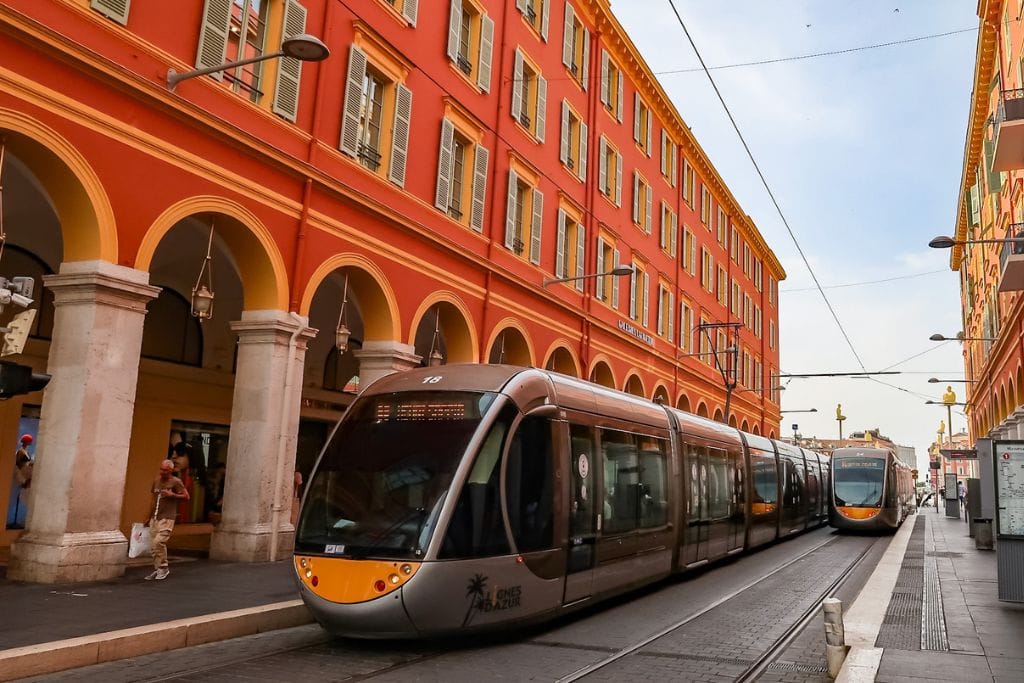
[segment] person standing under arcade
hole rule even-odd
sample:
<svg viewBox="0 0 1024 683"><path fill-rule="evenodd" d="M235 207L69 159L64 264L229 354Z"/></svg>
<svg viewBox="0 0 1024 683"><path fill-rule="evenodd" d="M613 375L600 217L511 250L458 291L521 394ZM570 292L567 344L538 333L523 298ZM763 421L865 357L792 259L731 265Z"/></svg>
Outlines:
<svg viewBox="0 0 1024 683"><path fill-rule="evenodd" d="M151 489L153 514L151 519L144 523L149 526L152 543L152 554L154 562L154 571L145 577L146 580L165 580L169 574L167 552L167 542L171 536L178 511L178 500L188 501L190 497L181 480L173 475L174 463L170 460L163 460L160 466L160 473L153 482Z"/></svg>

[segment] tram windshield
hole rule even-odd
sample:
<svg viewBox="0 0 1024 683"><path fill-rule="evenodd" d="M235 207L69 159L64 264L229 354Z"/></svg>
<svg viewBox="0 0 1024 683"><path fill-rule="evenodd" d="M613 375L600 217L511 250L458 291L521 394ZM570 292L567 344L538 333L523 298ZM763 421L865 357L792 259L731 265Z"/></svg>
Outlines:
<svg viewBox="0 0 1024 683"><path fill-rule="evenodd" d="M336 430L312 478L296 534L295 550L353 557L421 559L430 540L451 481L471 439L498 395L480 392L405 392L360 398Z"/></svg>
<svg viewBox="0 0 1024 683"><path fill-rule="evenodd" d="M856 457L836 459L833 464L833 476L835 500L836 506L859 507L877 507L881 504L886 462L884 458Z"/></svg>

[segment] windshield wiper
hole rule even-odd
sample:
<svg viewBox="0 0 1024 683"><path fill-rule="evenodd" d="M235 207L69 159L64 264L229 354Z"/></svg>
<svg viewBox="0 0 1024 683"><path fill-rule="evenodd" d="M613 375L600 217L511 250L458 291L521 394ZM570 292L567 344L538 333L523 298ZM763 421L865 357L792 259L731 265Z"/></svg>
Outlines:
<svg viewBox="0 0 1024 683"><path fill-rule="evenodd" d="M421 528L425 520L425 516L427 512L426 508L418 507L400 518L378 534L378 538L373 542L363 547L358 552L353 553L353 557L364 558L373 550L377 548L384 542L390 538L392 532L398 528L419 516L424 516L424 520L421 520L414 537L418 537Z"/></svg>

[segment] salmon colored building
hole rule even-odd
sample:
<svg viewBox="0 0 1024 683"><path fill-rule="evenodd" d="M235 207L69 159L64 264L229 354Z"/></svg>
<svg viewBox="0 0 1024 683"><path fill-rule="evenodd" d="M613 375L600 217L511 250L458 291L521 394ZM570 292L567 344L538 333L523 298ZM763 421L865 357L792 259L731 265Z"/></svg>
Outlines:
<svg viewBox="0 0 1024 683"><path fill-rule="evenodd" d="M54 376L45 390L0 404L0 473L13 472L19 436L31 433L34 464L29 488L0 487L8 517L0 547L10 546L9 578L53 582L113 577L124 571L127 529L149 516L149 485L160 461L173 454L194 496L179 518L174 542L205 549L215 558L254 561L277 557L290 549L295 472L307 474L332 425L359 389L385 374L431 363L504 363L543 367L657 400L761 434L777 436L781 414L769 378L778 371L778 283L786 275L603 0L439 0L431 5L413 0L197 0L173 3L118 0L7 0L0 7L0 132L3 139L3 226L7 236L0 275L36 277L37 318L21 361ZM279 57L169 84L167 74L275 52L283 40L305 32L323 40L332 54L320 63ZM212 317L201 322L193 313L205 288L214 293ZM726 417L726 390L716 357L736 384ZM629 265L627 276L601 274Z"/></svg>

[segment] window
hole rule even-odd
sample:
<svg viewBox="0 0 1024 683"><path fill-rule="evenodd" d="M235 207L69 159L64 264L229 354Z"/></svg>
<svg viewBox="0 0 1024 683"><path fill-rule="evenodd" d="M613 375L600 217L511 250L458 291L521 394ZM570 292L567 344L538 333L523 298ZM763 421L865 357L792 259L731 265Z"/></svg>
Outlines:
<svg viewBox="0 0 1024 683"><path fill-rule="evenodd" d="M775 321L770 319L769 324L769 348L773 350L776 348L776 340Z"/></svg>
<svg viewBox="0 0 1024 683"><path fill-rule="evenodd" d="M481 131L468 131L457 127L454 121L446 116L442 122L435 206L448 214L457 221L481 233L483 228L489 158L489 151L469 137L473 133L479 135Z"/></svg>
<svg viewBox="0 0 1024 683"><path fill-rule="evenodd" d="M418 10L418 0L382 0L385 5L393 10L405 20L409 25L414 26L416 25Z"/></svg>
<svg viewBox="0 0 1024 683"><path fill-rule="evenodd" d="M660 247L675 258L677 250L678 227L675 213L666 202L661 202Z"/></svg>
<svg viewBox="0 0 1024 683"><path fill-rule="evenodd" d="M749 278L751 278L753 274L752 255L749 243L743 242L743 260L742 265L744 274Z"/></svg>
<svg viewBox="0 0 1024 683"><path fill-rule="evenodd" d="M602 50L601 61L601 101L609 112L615 117L617 121L622 122L623 86L623 74L611 59L607 51Z"/></svg>
<svg viewBox="0 0 1024 683"><path fill-rule="evenodd" d="M683 162L683 172L682 195L683 200L692 210L694 203L694 172L688 161L684 157Z"/></svg>
<svg viewBox="0 0 1024 683"><path fill-rule="evenodd" d="M604 481L602 501L603 509L604 532L611 534L628 532L638 528L650 528L666 525L668 512L666 458L667 444L661 439L606 429L600 429Z"/></svg>
<svg viewBox="0 0 1024 683"><path fill-rule="evenodd" d="M650 185L640 176L639 172L634 171L633 176L633 210L632 217L634 223L643 229L645 233L650 234L651 230L653 200Z"/></svg>
<svg viewBox="0 0 1024 683"><path fill-rule="evenodd" d="M753 330L753 306L749 295L745 294L743 296L743 318L745 326Z"/></svg>
<svg viewBox="0 0 1024 683"><path fill-rule="evenodd" d="M728 221L726 213L723 208L719 205L717 214L716 233L718 243L724 247L722 248L728 248Z"/></svg>
<svg viewBox="0 0 1024 683"><path fill-rule="evenodd" d="M600 140L599 159L599 191L617 206L621 206L621 194L622 158L618 151L602 136Z"/></svg>
<svg viewBox="0 0 1024 683"><path fill-rule="evenodd" d="M714 366L714 356L711 349L711 341L708 333L705 329L704 331L698 331L699 337L699 348L700 358L705 362ZM702 315L700 320L702 328L709 323L708 319Z"/></svg>
<svg viewBox="0 0 1024 683"><path fill-rule="evenodd" d="M701 190L701 203L700 208L701 222L710 229L711 213L711 195L706 186L702 185Z"/></svg>
<svg viewBox="0 0 1024 683"><path fill-rule="evenodd" d="M682 351L686 353L690 353L692 349L693 323L693 309L686 303L682 301L680 310L681 314L680 319L680 334L679 345Z"/></svg>
<svg viewBox="0 0 1024 683"><path fill-rule="evenodd" d="M735 263L739 264L740 252L740 238L738 229L733 225L730 229L731 240L730 241L730 256ZM719 215L720 221L725 217L724 212L720 210Z"/></svg>
<svg viewBox="0 0 1024 683"><path fill-rule="evenodd" d="M574 210L560 207L558 211L558 223L557 228L555 273L556 277L575 277L580 278L584 275L585 257L585 233L580 214ZM584 291L584 279L577 279L574 283L576 290Z"/></svg>
<svg viewBox="0 0 1024 683"><path fill-rule="evenodd" d="M701 261L702 265L701 278L701 285L707 292L714 292L714 259L710 252L705 247L701 247Z"/></svg>
<svg viewBox="0 0 1024 683"><path fill-rule="evenodd" d="M619 253L614 247L611 241L602 236L598 238L597 255L597 273L605 273L619 266ZM596 297L617 310L619 299L619 283L620 277L608 275L597 278L596 289Z"/></svg>
<svg viewBox="0 0 1024 683"><path fill-rule="evenodd" d="M651 145L652 115L649 107L643 100L638 92L634 94L634 126L633 139L644 153L649 157L651 156Z"/></svg>
<svg viewBox="0 0 1024 683"><path fill-rule="evenodd" d="M662 175L669 183L674 188L677 182L677 165L678 145L672 140L667 131L663 128L661 132L661 171Z"/></svg>
<svg viewBox="0 0 1024 683"><path fill-rule="evenodd" d="M769 276L768 279L768 293L769 303L773 306L776 302L776 282L773 276Z"/></svg>
<svg viewBox="0 0 1024 683"><path fill-rule="evenodd" d="M412 92L396 79L388 65L371 63L366 52L354 43L350 49L340 148L374 173L383 174L386 168L388 180L399 186L404 186L405 180L412 101Z"/></svg>
<svg viewBox="0 0 1024 683"><path fill-rule="evenodd" d="M718 268L717 291L717 302L728 309L728 299L729 295L728 278L727 273L724 267L720 266Z"/></svg>
<svg viewBox="0 0 1024 683"><path fill-rule="evenodd" d="M683 271L690 275L696 275L696 250L695 237L688 227L684 226L683 231L682 254L681 253Z"/></svg>
<svg viewBox="0 0 1024 683"><path fill-rule="evenodd" d="M588 87L590 52L590 33L576 14L571 4L567 2L565 8L562 63L569 71L572 77L585 91Z"/></svg>
<svg viewBox="0 0 1024 683"><path fill-rule="evenodd" d="M755 257L754 260L754 284L758 292L762 291L762 262Z"/></svg>
<svg viewBox="0 0 1024 683"><path fill-rule="evenodd" d="M517 48L515 56L512 90L512 116L525 130L542 143L545 137L545 122L547 83L535 65L526 59L522 51Z"/></svg>
<svg viewBox="0 0 1024 683"><path fill-rule="evenodd" d="M761 308L755 304L753 309L754 313L754 329L755 335L759 338L761 338L763 334L762 319L762 315Z"/></svg>
<svg viewBox="0 0 1024 683"><path fill-rule="evenodd" d="M734 278L731 282L730 310L734 318L739 319L742 314L742 302L740 285Z"/></svg>
<svg viewBox="0 0 1024 683"><path fill-rule="evenodd" d="M227 61L244 60L262 56L266 52L269 33L279 37L283 40L305 32L307 10L294 0L208 0L204 6L196 62L196 68L215 67ZM302 63L294 58L283 58L279 61L259 62L212 73L210 77L224 82L235 92L246 95L251 102L269 107L271 111L292 122L296 121ZM127 21L128 2L114 2L110 0L93 1L90 6L122 24ZM267 83L274 83L272 99L266 99Z"/></svg>
<svg viewBox="0 0 1024 683"><path fill-rule="evenodd" d="M553 547L554 528L553 509L555 484L551 432L551 423L546 419L528 416L521 421L511 441L508 452L505 476L505 498L513 540L519 553L538 551Z"/></svg>
<svg viewBox="0 0 1024 683"><path fill-rule="evenodd" d="M447 52L447 56L453 64L471 83L475 83L483 92L489 92L491 85L491 78L494 31L494 21L472 0L451 0Z"/></svg>
<svg viewBox="0 0 1024 683"><path fill-rule="evenodd" d="M523 15L525 21L542 39L546 41L548 37L550 8L551 0L516 0L516 7Z"/></svg>
<svg viewBox="0 0 1024 683"><path fill-rule="evenodd" d="M540 259L543 207L543 195L540 190L532 186L514 169L509 169L509 175L505 240L505 246L519 256L525 256L527 243L529 247L528 259L535 264L539 264Z"/></svg>
<svg viewBox="0 0 1024 683"><path fill-rule="evenodd" d="M639 264L633 262L633 271L630 277L630 307L629 312L630 318L641 323L645 327L649 326L649 303L648 299L649 283L649 275Z"/></svg>
<svg viewBox="0 0 1024 683"><path fill-rule="evenodd" d="M588 127L577 112L569 105L567 101L563 99L561 112L560 159L563 164L581 180L585 181L587 173Z"/></svg>
<svg viewBox="0 0 1024 683"><path fill-rule="evenodd" d="M659 283L658 306L657 333L661 336L665 337L671 340L674 336L674 296L670 286L663 282Z"/></svg>

